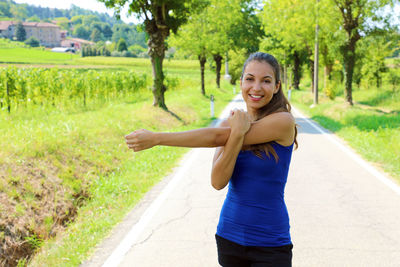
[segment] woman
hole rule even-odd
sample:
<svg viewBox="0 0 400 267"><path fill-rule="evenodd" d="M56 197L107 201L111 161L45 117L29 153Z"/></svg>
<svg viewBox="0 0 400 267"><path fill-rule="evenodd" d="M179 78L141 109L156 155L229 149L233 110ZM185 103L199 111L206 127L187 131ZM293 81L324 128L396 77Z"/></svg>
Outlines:
<svg viewBox="0 0 400 267"><path fill-rule="evenodd" d="M218 190L223 189L229 182L229 189L221 213L216 235L219 263L223 266L291 266L292 252L292 245L289 230L289 219L284 199L284 192L293 146L296 142L297 131L294 119L290 112L290 106L282 91L280 79L279 64L273 56L265 53L258 52L251 55L245 62L240 82L243 98L247 107L247 112L240 110L233 110L228 119L222 122L219 128L205 128L177 133L156 133L141 129L126 136L126 141L130 149L137 151L150 148L156 145L161 145L191 147L217 147L214 157L211 178L212 186Z"/></svg>

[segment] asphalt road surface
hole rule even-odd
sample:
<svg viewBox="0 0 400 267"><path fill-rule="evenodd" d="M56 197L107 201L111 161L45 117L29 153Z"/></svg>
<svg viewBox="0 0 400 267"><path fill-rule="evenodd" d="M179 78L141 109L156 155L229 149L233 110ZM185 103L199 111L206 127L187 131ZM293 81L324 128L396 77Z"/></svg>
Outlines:
<svg viewBox="0 0 400 267"><path fill-rule="evenodd" d="M290 218L293 245L293 266L313 267L346 266L356 267L373 266L380 267L391 266L400 266L400 187L359 158L340 140L333 135L314 126L298 112L294 112L299 129L298 141L300 146L293 154L285 195ZM93 257L81 266L194 267L209 267L218 266L215 239L215 233L221 207L227 190L215 191L210 184L211 161L215 149L201 148L191 150L183 159L180 167L151 190L126 218L97 249ZM239 96L227 108L221 117L226 117L232 107L246 108Z"/></svg>

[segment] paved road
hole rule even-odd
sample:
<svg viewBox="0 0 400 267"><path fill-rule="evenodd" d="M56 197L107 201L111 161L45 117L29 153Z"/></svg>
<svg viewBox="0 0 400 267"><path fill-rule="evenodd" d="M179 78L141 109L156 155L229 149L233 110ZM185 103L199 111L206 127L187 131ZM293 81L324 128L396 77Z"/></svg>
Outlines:
<svg viewBox="0 0 400 267"><path fill-rule="evenodd" d="M316 267L325 266L349 266L354 267L374 266L378 267L393 266L400 266L400 187L389 182L389 186L378 179L358 163L337 144L337 138L323 134L309 124L307 120L295 113L300 132L298 137L299 149L294 152L286 190L286 200L291 220L291 230L294 247L293 266ZM82 265L86 266L191 267L209 267L218 266L214 236L220 210L227 190L217 191L211 188L210 181L211 161L214 149L202 148L193 150L185 156L181 167L149 192L143 200L114 231L110 237L100 246L91 260ZM244 103L238 99L232 105L244 108Z"/></svg>

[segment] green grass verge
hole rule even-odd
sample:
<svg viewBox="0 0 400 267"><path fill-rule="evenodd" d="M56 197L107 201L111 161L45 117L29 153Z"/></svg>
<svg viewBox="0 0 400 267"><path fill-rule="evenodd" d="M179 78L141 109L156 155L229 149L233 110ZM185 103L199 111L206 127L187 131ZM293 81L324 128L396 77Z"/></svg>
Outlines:
<svg viewBox="0 0 400 267"><path fill-rule="evenodd" d="M124 142L123 136L133 130L140 128L161 131L179 131L208 126L211 122L209 100L209 94L215 95L215 104L216 114L220 113L233 96L231 86L224 81L221 89L215 88L214 74L207 73L207 96L201 96L197 75L184 79L176 77L178 84L174 90L166 91L166 102L169 109L181 117L186 123L178 121L168 113L152 106L152 94L148 91L140 92L138 101L122 101L109 104L104 107L87 111L77 111L69 114L54 112L47 116L40 117L40 111L34 118L28 119L21 114L16 116L21 116L23 122L21 126L16 126L12 132L20 131L18 136L22 135L22 131L29 129L28 136L43 131L43 139L35 150L43 151L53 146L54 154L61 150L66 150L72 153L79 151L81 160L92 161L97 168L109 170L104 172L94 170L94 175L89 187L90 200L78 210L78 214L74 222L70 223L64 233L44 243L40 251L28 265L33 266L77 266L90 256L95 246L109 233L113 226L121 220L153 185L169 174L187 149L168 147L158 147L138 153L134 153L128 150ZM17 141L9 149L24 145ZM21 147L19 151L26 151ZM38 148L45 145L45 148Z"/></svg>
<svg viewBox="0 0 400 267"><path fill-rule="evenodd" d="M400 182L400 140L400 91L394 92L390 89L382 88L378 90L377 89L363 90L355 88L353 94L353 98L355 102L354 106L347 105L342 97L338 97L332 101L320 94L319 103L315 108L310 107L313 102L313 97L308 90L293 91L291 102L311 118L343 139L353 148L366 159L392 176L398 182Z"/></svg>

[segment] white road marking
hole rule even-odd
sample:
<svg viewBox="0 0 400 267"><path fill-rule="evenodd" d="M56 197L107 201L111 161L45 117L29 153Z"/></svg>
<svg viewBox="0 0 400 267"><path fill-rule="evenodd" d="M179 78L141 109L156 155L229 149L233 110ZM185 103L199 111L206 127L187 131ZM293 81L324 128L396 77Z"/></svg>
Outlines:
<svg viewBox="0 0 400 267"><path fill-rule="evenodd" d="M333 135L327 132L320 127L311 120L305 116L298 110L292 106L292 109L297 116L303 119L315 129L322 134L329 140L336 145L347 154L362 167L375 177L380 181L391 189L400 196L400 186L395 183L389 178L376 169L371 165L363 159L341 143L334 138Z"/></svg>

